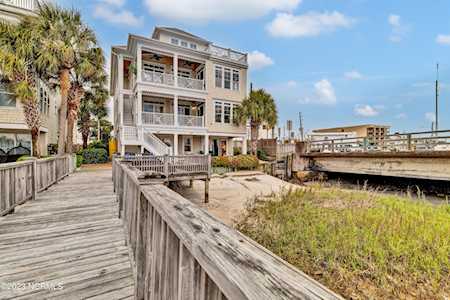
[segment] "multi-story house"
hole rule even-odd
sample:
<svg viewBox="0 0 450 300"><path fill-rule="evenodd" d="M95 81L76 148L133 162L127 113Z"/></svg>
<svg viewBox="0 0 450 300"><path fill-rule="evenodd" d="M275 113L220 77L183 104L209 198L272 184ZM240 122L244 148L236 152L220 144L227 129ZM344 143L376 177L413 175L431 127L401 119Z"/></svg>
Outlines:
<svg viewBox="0 0 450 300"><path fill-rule="evenodd" d="M30 132L25 122L22 104L15 98L14 94L9 91L6 84L0 80L0 154L5 153L18 146L26 147L32 153L31 137ZM58 110L60 102L60 98L58 94L49 90L47 86L39 81L37 93L39 100L42 123L40 130L40 140L41 154L47 155L47 145L51 143L57 143L58 131ZM35 16L37 8L37 1L33 0L0 0L0 22L18 23L23 16Z"/></svg>
<svg viewBox="0 0 450 300"><path fill-rule="evenodd" d="M127 46L112 46L110 91L114 99L114 121L119 153L144 153L149 152L156 155L169 154L192 154L233 155L234 141L245 141L246 131L245 126L237 125L233 113L242 100L247 96L247 55L237 51L220 47L202 38L176 28L156 27L151 37L145 37L129 34ZM246 149L246 143L241 143L242 147Z"/></svg>

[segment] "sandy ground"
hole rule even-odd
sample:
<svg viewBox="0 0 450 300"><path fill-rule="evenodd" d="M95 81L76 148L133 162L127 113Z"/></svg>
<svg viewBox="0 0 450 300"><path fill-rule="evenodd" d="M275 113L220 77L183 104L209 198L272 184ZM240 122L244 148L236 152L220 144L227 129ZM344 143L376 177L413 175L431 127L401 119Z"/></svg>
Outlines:
<svg viewBox="0 0 450 300"><path fill-rule="evenodd" d="M234 172L219 176L215 176L211 179L209 192L210 196L210 200L208 204L203 203L204 199L204 181L195 181L192 189L188 187L188 182L184 183L182 188L178 188L177 192L198 205L206 209L213 215L221 220L228 225L232 226L244 210L247 200L252 199L257 196L267 196L273 193L276 193L283 189L296 188L300 187L283 181L277 178L258 172Z"/></svg>
<svg viewBox="0 0 450 300"><path fill-rule="evenodd" d="M110 162L106 163L98 164L82 164L80 168L82 169L80 170L87 171L104 170L108 170L112 169L112 163Z"/></svg>

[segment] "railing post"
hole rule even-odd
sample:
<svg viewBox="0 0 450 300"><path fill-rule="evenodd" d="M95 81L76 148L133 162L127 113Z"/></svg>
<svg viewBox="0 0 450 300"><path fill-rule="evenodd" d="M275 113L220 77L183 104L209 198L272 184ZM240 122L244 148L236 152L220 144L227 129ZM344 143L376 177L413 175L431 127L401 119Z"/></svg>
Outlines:
<svg viewBox="0 0 450 300"><path fill-rule="evenodd" d="M364 137L363 140L363 152L367 152L368 146L368 141L367 137Z"/></svg>
<svg viewBox="0 0 450 300"><path fill-rule="evenodd" d="M37 160L33 160L32 167L32 172L31 176L32 182L32 200L34 200L36 199L37 189Z"/></svg>
<svg viewBox="0 0 450 300"><path fill-rule="evenodd" d="M334 153L335 151L335 147L334 140L332 140L331 143L331 152Z"/></svg>
<svg viewBox="0 0 450 300"><path fill-rule="evenodd" d="M167 181L169 177L169 156L167 154L163 156L164 166L164 173Z"/></svg>
<svg viewBox="0 0 450 300"><path fill-rule="evenodd" d="M409 134L407 136L407 150L410 151L412 150L412 142L411 138L412 136L413 135Z"/></svg>

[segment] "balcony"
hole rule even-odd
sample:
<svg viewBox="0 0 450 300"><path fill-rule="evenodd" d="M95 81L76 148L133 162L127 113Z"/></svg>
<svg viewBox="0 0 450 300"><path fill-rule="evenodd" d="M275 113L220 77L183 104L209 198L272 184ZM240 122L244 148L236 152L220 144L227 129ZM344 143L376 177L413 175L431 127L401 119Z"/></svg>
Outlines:
<svg viewBox="0 0 450 300"><path fill-rule="evenodd" d="M173 126L175 126L175 117L173 113L169 113L142 112L142 123L145 125ZM185 127L204 127L204 116L186 115L178 115L177 120L178 126Z"/></svg>
<svg viewBox="0 0 450 300"><path fill-rule="evenodd" d="M38 6L36 0L0 0L0 4L3 4L19 8L32 11L36 10Z"/></svg>
<svg viewBox="0 0 450 300"><path fill-rule="evenodd" d="M189 78L178 76L178 86L184 88L200 90L204 90L205 88L204 84L204 80L195 79L193 78Z"/></svg>
<svg viewBox="0 0 450 300"><path fill-rule="evenodd" d="M142 71L142 79L143 81L152 83L161 84L172 86L174 86L174 78L173 74L162 73L151 71L144 71L146 70Z"/></svg>

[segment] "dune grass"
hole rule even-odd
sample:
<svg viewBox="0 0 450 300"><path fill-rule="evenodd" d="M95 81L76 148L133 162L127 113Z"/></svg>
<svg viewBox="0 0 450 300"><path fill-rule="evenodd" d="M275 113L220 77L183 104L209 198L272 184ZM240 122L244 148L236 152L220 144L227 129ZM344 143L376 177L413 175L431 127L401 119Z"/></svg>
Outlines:
<svg viewBox="0 0 450 300"><path fill-rule="evenodd" d="M423 201L413 201L406 198L363 191L348 191L335 188L327 189L319 187L307 189L285 192L268 199L256 200L249 204L246 214L236 226L239 230L298 268L347 298L358 299L450 299L450 205L434 206Z"/></svg>

